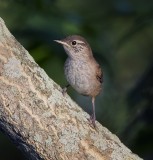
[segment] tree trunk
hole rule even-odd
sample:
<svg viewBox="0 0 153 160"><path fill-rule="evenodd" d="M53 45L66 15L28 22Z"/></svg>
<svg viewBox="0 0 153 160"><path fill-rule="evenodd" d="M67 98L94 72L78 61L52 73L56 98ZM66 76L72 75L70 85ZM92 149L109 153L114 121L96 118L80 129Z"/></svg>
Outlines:
<svg viewBox="0 0 153 160"><path fill-rule="evenodd" d="M122 144L118 138L97 122L96 123L97 127L96 130L91 127L87 119L90 116L82 110L67 94L64 98L61 88L52 80L47 76L43 69L40 68L29 54L17 41L11 34L6 27L3 20L0 17L0 125L1 131L9 137L16 145L19 148L24 152L29 159L36 160L44 159L45 160L119 160L137 160L141 159Z"/></svg>

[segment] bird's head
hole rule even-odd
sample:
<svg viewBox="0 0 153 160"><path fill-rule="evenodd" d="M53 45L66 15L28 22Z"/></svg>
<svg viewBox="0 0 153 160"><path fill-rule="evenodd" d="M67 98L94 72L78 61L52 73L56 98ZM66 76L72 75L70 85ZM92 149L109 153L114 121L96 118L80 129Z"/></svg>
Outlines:
<svg viewBox="0 0 153 160"><path fill-rule="evenodd" d="M66 52L70 58L75 59L80 59L85 58L89 57L88 58L92 56L92 52L90 47L86 40L82 37L77 35L71 35L73 36L69 36L64 39L60 40L53 40L56 41L58 43L62 44Z"/></svg>

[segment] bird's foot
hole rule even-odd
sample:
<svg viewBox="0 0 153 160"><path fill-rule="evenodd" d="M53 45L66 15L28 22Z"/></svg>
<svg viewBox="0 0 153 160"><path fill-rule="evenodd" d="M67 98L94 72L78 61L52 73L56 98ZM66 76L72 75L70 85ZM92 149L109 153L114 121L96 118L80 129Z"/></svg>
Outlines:
<svg viewBox="0 0 153 160"><path fill-rule="evenodd" d="M67 92L67 87L65 87L62 89L62 93L64 97L65 96Z"/></svg>
<svg viewBox="0 0 153 160"><path fill-rule="evenodd" d="M69 84L65 86L62 90L63 97L64 96L65 96L67 92L67 90L70 85Z"/></svg>
<svg viewBox="0 0 153 160"><path fill-rule="evenodd" d="M96 128L95 119L94 115L92 114L89 119L88 119L93 128Z"/></svg>

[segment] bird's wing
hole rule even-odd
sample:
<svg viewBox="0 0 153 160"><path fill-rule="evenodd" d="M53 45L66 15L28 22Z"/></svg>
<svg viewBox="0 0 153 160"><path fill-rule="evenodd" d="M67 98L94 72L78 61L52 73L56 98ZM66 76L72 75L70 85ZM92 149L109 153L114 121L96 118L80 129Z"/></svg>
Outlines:
<svg viewBox="0 0 153 160"><path fill-rule="evenodd" d="M103 75L100 65L97 65L96 76L97 80L101 83L103 82Z"/></svg>

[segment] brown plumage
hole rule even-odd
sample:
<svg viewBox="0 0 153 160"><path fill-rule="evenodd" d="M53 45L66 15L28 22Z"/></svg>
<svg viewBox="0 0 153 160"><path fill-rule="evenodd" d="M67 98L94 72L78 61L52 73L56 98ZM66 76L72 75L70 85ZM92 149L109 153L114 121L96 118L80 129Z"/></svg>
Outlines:
<svg viewBox="0 0 153 160"><path fill-rule="evenodd" d="M86 40L82 37L77 35L72 35L74 36L69 36L62 40L54 40L57 42L63 45L63 46L65 50L68 55L68 57L65 63L64 69L66 78L69 84L65 89L64 87L64 92L66 92L68 86L70 85L79 93L86 96L90 96L92 99L93 113L91 116L90 120L95 128L95 118L96 120L95 111L95 97L100 93L103 80L102 73L100 66L96 61L93 56L92 51L89 45Z"/></svg>

